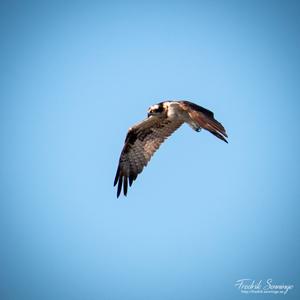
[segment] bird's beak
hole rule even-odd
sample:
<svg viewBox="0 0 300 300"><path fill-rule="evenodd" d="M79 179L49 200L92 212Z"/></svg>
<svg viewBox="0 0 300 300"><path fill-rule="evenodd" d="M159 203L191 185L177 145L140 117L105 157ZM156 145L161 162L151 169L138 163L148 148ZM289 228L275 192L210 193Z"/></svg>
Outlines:
<svg viewBox="0 0 300 300"><path fill-rule="evenodd" d="M149 111L148 110L148 115L147 113L148 118L153 114Z"/></svg>

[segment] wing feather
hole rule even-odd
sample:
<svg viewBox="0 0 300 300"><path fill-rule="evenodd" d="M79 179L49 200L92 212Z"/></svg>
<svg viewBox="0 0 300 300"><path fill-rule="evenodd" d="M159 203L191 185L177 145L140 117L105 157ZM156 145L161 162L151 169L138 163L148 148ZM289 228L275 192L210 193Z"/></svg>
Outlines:
<svg viewBox="0 0 300 300"><path fill-rule="evenodd" d="M177 119L170 120L166 118L161 118L152 116L130 128L126 137L124 146L120 156L119 163L114 182L114 186L118 184L117 193L118 198L123 188L123 192L125 196L127 195L128 185L131 186L133 182L142 171L143 169L148 163L155 152L165 140L167 138L178 128L183 124L183 120Z"/></svg>
<svg viewBox="0 0 300 300"><path fill-rule="evenodd" d="M227 143L228 143L226 139L228 137L225 129L222 124L215 119L214 116L213 112L202 107L198 105L188 101L179 101L180 105L183 110L187 112L193 124L194 123L197 125L198 129L202 128L207 130L220 139Z"/></svg>

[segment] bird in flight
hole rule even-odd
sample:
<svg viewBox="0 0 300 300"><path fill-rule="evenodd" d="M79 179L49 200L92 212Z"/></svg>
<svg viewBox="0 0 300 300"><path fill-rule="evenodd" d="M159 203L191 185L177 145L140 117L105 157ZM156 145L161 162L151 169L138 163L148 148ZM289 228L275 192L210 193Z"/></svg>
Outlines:
<svg viewBox="0 0 300 300"><path fill-rule="evenodd" d="M197 132L203 129L207 130L220 139L227 143L227 136L225 128L214 117L213 112L189 101L165 101L151 106L148 110L148 117L144 120L136 124L129 129L125 139L125 143L121 153L117 170L114 182L115 187L118 183L117 193L118 198L123 188L123 192L126 197L129 184L130 187L138 175L148 163L155 152L165 140L167 138L184 123L186 123Z"/></svg>

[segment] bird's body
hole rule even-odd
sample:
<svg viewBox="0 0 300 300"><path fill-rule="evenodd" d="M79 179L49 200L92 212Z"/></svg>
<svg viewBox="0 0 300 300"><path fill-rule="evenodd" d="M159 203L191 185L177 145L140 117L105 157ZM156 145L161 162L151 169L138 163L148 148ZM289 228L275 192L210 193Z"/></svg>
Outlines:
<svg viewBox="0 0 300 300"><path fill-rule="evenodd" d="M117 198L121 194L122 186L125 197L127 195L128 185L128 181L130 186L150 160L152 156L159 147L164 141L169 136L184 123L190 125L194 130L199 131L203 128L209 131L220 139L227 143L226 139L227 135L225 130L221 123L215 120L212 112L198 105L188 101L166 101L151 106L148 110L148 117L144 120L136 124L128 130L124 146L122 150L116 175L114 185L118 183Z"/></svg>

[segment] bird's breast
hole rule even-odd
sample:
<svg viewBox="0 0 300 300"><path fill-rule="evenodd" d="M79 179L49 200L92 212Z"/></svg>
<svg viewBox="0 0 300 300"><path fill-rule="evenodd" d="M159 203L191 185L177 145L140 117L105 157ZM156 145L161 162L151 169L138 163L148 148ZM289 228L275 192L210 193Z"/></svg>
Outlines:
<svg viewBox="0 0 300 300"><path fill-rule="evenodd" d="M170 119L178 118L178 108L175 104L171 103L168 107L168 110L167 117Z"/></svg>

